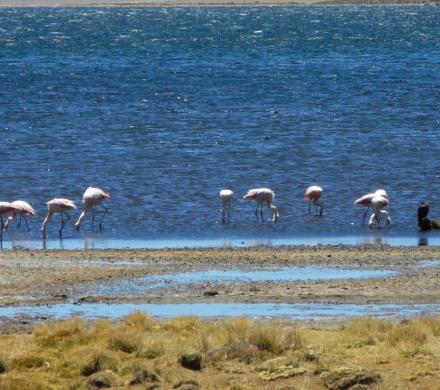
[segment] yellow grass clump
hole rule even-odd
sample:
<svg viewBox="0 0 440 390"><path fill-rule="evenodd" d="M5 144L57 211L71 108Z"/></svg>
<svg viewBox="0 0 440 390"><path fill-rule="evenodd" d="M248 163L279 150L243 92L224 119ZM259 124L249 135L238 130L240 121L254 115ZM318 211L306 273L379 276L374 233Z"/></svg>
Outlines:
<svg viewBox="0 0 440 390"><path fill-rule="evenodd" d="M142 313L135 313L117 322L104 320L86 321L75 319L41 325L29 332L7 329L0 336L0 389L93 389L102 387L152 389L348 389L440 388L440 317L425 317L397 322L369 319L361 319L348 322L339 327L316 328L285 322L259 322L241 318L203 321L195 317L183 317L160 321Z"/></svg>

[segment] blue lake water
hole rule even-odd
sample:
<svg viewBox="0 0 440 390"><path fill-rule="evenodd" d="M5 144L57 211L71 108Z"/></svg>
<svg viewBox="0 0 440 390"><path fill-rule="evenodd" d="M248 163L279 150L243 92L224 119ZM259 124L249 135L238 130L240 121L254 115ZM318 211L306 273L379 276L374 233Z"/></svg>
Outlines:
<svg viewBox="0 0 440 390"><path fill-rule="evenodd" d="M438 315L440 311L440 304L418 304L410 305L388 304L367 304L363 305L347 304L274 304L212 303L170 304L101 304L60 304L44 306L0 307L0 317L28 316L38 317L47 316L53 319L65 318L75 315L87 318L97 318L101 317L114 318L122 317L137 311L143 311L157 317L165 318L189 315L203 317L235 317L239 316L260 318L265 317L280 317L292 319L320 319L358 317L377 317L381 318L404 317L427 315Z"/></svg>
<svg viewBox="0 0 440 390"><path fill-rule="evenodd" d="M153 8L7 8L0 12L0 201L28 200L40 214L31 221L32 233L6 232L4 247L13 247L15 242L31 242L30 246L42 247L37 238L46 211L45 202L55 197L67 197L80 205L82 194L88 186L100 186L113 194L103 233L94 235L92 240L102 244L121 242L121 246L162 242L231 242L238 239L257 242L293 241L324 242L330 237L346 237L347 241L392 240L402 236L417 244L420 237L416 222L416 208L422 199L431 203L433 217L440 215L440 7L393 7ZM352 205L355 198L381 187L390 195L391 226L376 233L361 225L363 209ZM255 223L254 204L240 199L249 187L271 187L282 218L279 223ZM307 216L307 204L302 198L305 188L313 183L324 187L324 218ZM232 223L221 225L220 220L218 190L229 186L238 195L232 211ZM90 233L76 233L71 222L65 230L66 246L87 247ZM57 238L57 216L47 230L49 238ZM61 246L56 239L48 245ZM91 230L88 220L83 230Z"/></svg>

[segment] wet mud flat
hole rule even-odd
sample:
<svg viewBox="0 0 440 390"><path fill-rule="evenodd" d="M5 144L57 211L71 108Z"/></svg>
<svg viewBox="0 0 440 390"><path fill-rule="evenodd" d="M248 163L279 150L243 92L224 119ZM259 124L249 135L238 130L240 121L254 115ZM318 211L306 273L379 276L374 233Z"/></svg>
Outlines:
<svg viewBox="0 0 440 390"><path fill-rule="evenodd" d="M0 304L4 306L11 305L94 302L117 303L273 303L299 304L303 303L348 304L428 304L437 303L440 292L440 269L436 262L440 257L440 247L339 246L312 247L263 247L234 249L124 250L60 251L0 251ZM380 272L372 277L339 277L319 279L314 277L289 279L263 278L254 281L248 274L292 269L305 273L321 269ZM199 277L176 283L161 277L186 273ZM228 279L215 276L233 270L237 273L237 277Z"/></svg>

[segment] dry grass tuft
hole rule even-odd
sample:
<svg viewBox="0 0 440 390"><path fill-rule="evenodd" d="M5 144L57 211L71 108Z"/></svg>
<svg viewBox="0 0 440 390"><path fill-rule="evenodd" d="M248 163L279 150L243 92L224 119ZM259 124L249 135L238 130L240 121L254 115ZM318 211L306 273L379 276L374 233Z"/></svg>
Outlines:
<svg viewBox="0 0 440 390"><path fill-rule="evenodd" d="M385 337L385 341L392 346L395 346L401 344L411 344L416 346L420 346L424 344L427 340L427 334L421 329L413 321L409 321L402 324L392 326L386 334Z"/></svg>
<svg viewBox="0 0 440 390"><path fill-rule="evenodd" d="M91 357L87 363L81 367L80 372L81 376L89 376L102 370L110 370L115 372L117 371L118 363L117 359L108 353L102 351L98 351L93 353Z"/></svg>
<svg viewBox="0 0 440 390"><path fill-rule="evenodd" d="M93 336L86 332L82 321L78 320L67 320L69 321L58 322L54 324L44 325L38 328L34 332L34 336L39 344L45 347L52 348L68 348L74 345L82 344L86 344L93 341Z"/></svg>
<svg viewBox="0 0 440 390"><path fill-rule="evenodd" d="M127 327L132 328L139 329L144 331L148 331L153 329L155 323L152 317L142 312L135 312L131 314L124 318L123 322Z"/></svg>
<svg viewBox="0 0 440 390"><path fill-rule="evenodd" d="M298 349L302 344L302 340L296 328L290 327L283 327L276 325L259 325L245 319L236 319L224 325L226 333L226 343L222 346L229 351L229 358L249 363L261 360L271 356L276 356L290 349Z"/></svg>
<svg viewBox="0 0 440 390"><path fill-rule="evenodd" d="M132 333L126 334L117 334L110 337L109 344L109 348L118 351L120 351L131 354L135 353L139 354L142 350L143 346L142 338L138 334Z"/></svg>
<svg viewBox="0 0 440 390"><path fill-rule="evenodd" d="M34 368L49 367L49 363L47 359L40 356L32 355L28 355L24 356L13 359L11 366L15 369L29 369Z"/></svg>
<svg viewBox="0 0 440 390"><path fill-rule="evenodd" d="M202 323L197 317L193 316L186 316L184 317L179 317L168 320L163 323L161 329L167 330L175 332L185 333L189 333L191 334L198 330L202 327Z"/></svg>
<svg viewBox="0 0 440 390"><path fill-rule="evenodd" d="M165 354L165 349L164 344L162 340L151 340L147 341L143 341L143 347L142 351L139 352L139 357L142 357L148 359L155 359Z"/></svg>
<svg viewBox="0 0 440 390"><path fill-rule="evenodd" d="M0 389L93 389L102 386L142 388L146 389L175 387L181 390L195 390L199 388L246 389L290 388L317 389L324 387L337 389L352 388L407 388L416 384L421 388L440 388L440 371L437 367L440 356L440 317L426 317L397 323L372 319L362 319L349 322L341 329L318 329L286 323L282 324L251 321L241 318L230 320L202 321L194 317L186 317L163 321L157 321L141 313L136 313L120 321L112 322L103 320L86 322L75 320L46 324L35 329L33 334L21 333L15 328L0 336L0 372ZM197 383L190 383L191 377L197 379Z"/></svg>

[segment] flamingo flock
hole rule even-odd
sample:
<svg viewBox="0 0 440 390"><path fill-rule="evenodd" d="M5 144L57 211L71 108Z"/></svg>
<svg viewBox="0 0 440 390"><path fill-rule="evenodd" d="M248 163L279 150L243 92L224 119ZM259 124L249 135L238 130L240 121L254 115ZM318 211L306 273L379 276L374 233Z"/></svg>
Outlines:
<svg viewBox="0 0 440 390"><path fill-rule="evenodd" d="M379 189L372 193L367 194L355 200L354 204L363 206L367 208L363 218L364 223L369 210L372 209L373 213L370 218L368 225L371 228L379 228L385 225L389 225L391 221L387 211L383 210L388 206L388 196L385 190ZM250 189L242 198L246 200L252 200L256 202L257 206L254 213L258 222L264 221L263 210L263 204L272 211L272 222L278 222L280 215L277 207L272 203L275 196L275 192L268 188L258 188L256 189ZM309 201L308 210L309 215L312 214L311 209L314 205L316 216L322 217L324 208L321 198L324 191L320 186L312 185L307 188L304 194L304 200ZM222 202L221 214L222 216L222 223L226 223L226 211L230 223L230 211L232 202L234 198L234 194L232 190L228 189L224 189L220 191L219 196ZM440 220L438 225L440 229Z"/></svg>
<svg viewBox="0 0 440 390"><path fill-rule="evenodd" d="M374 192L366 194L355 200L353 204L367 208L363 216L364 223L370 209L373 209L368 224L369 228L378 228L390 224L391 220L388 213L385 209L390 204L387 192L381 188ZM0 220L1 224L0 235L2 241L3 232L7 231L12 222L19 216L18 229L21 225L23 219L29 232L30 228L27 217L34 217L38 214L30 204L22 200L18 200L11 202L0 202ZM103 222L109 210L102 202L112 198L109 194L98 188L88 187L83 195L83 209L74 226L78 232L86 215L91 209L92 217L92 231L94 227L95 217L97 213L97 207L101 206L104 211L99 222L99 228L101 232ZM257 206L254 212L257 222L264 222L263 206L267 207L272 213L272 222L278 222L280 218L279 210L273 203L275 192L268 188L255 188L247 191L242 199L255 201ZM41 233L45 239L47 226L54 214L61 214L60 227L58 231L61 239L66 225L71 218L68 213L77 209L75 203L71 200L63 198L55 198L47 202L48 212L43 222ZM322 217L324 208L321 198L324 190L315 184L305 189L304 200L308 201L308 215L312 214L313 205L315 216ZM219 193L219 197L222 203L221 212L221 223L231 222L231 210L234 199L234 192L230 189L222 189ZM422 230L440 229L440 220L428 220L429 204L422 202L418 210L418 226ZM8 215L5 223L3 217Z"/></svg>
<svg viewBox="0 0 440 390"><path fill-rule="evenodd" d="M25 221L28 231L30 230L29 224L26 217L33 217L37 215L36 211L32 207L28 202L18 200L11 203L7 202L0 202L0 219L1 223L0 240L2 239L3 232L7 230L9 226L18 216L20 217L17 228L20 227L22 218ZM46 232L47 226L54 214L61 214L61 224L59 230L59 236L62 237L64 228L71 218L68 212L78 209L73 201L65 198L55 198L47 202L47 206L48 212L43 222L41 232L43 238L46 238ZM96 211L96 207L106 200L112 198L109 194L98 188L89 187L84 193L83 198L84 208L80 216L75 224L76 228L79 232L81 223L89 209L92 209L92 231ZM102 228L102 223L105 217L108 212L108 208L102 205L105 211L99 223L100 232ZM2 217L8 214L10 214L5 224Z"/></svg>

